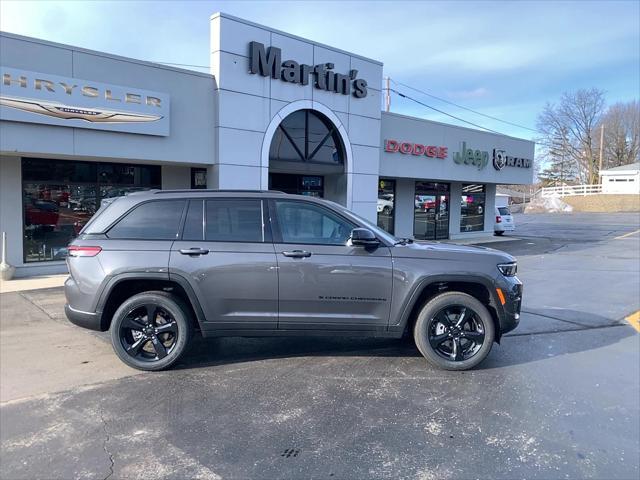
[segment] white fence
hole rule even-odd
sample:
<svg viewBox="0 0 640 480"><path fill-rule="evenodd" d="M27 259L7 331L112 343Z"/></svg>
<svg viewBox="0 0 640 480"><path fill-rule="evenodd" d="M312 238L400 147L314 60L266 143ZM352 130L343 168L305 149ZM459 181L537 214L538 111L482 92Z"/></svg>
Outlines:
<svg viewBox="0 0 640 480"><path fill-rule="evenodd" d="M554 197L577 196L583 196L603 193L601 184L594 185L575 185L571 186L567 185L556 187L551 187L541 188L538 193L543 197Z"/></svg>

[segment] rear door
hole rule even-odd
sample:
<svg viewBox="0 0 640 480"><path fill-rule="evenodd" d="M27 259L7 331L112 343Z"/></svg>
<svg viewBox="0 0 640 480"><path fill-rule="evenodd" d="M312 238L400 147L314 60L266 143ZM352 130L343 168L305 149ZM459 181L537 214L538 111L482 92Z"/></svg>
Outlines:
<svg viewBox="0 0 640 480"><path fill-rule="evenodd" d="M277 265L263 200L259 198L203 198L190 199L181 238L172 245L170 263L170 275L180 275L188 280L197 296L206 318L204 328L217 329L277 329L278 301Z"/></svg>
<svg viewBox="0 0 640 480"><path fill-rule="evenodd" d="M372 330L387 326L389 317L392 285L392 260L389 248L383 245L374 249L349 246L348 239L352 229L357 226L334 211L319 204L305 201L275 199L270 204L270 208L279 272L279 329Z"/></svg>

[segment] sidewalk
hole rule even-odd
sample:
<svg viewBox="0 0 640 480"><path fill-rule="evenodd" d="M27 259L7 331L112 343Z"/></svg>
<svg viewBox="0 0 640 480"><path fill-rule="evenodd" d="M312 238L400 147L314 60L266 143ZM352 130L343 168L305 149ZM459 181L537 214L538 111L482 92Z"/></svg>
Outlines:
<svg viewBox="0 0 640 480"><path fill-rule="evenodd" d="M61 287L63 286L68 274L60 274L54 275L38 276L19 278L8 281L4 281L0 280L0 293L18 292L21 291Z"/></svg>

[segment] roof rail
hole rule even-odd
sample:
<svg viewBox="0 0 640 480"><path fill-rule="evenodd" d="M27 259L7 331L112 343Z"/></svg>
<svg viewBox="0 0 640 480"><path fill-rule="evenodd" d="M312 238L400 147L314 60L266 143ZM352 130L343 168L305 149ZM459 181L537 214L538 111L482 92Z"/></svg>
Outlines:
<svg viewBox="0 0 640 480"><path fill-rule="evenodd" d="M262 190L240 189L172 189L170 190L151 190L155 194L180 193L276 193L283 194L286 193L281 191L275 190Z"/></svg>

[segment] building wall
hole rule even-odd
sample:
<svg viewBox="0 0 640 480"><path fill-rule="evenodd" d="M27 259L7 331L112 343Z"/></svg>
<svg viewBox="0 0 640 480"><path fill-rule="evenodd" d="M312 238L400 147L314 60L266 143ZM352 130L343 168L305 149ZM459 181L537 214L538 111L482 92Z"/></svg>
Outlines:
<svg viewBox="0 0 640 480"><path fill-rule="evenodd" d="M612 173L607 174L602 174L601 177L602 189L603 193L632 194L640 194L640 172Z"/></svg>
<svg viewBox="0 0 640 480"><path fill-rule="evenodd" d="M16 122L0 121L1 151L6 152L20 152L26 155L65 158L75 157L135 161L173 162L197 164L213 164L215 137L209 133L214 129L215 99L213 89L213 78L207 74L172 68L150 63L53 43L6 33L0 33L0 60L3 66L56 75L168 93L171 97L170 135L165 137ZM15 88L2 85L0 89L3 93Z"/></svg>
<svg viewBox="0 0 640 480"><path fill-rule="evenodd" d="M273 131L294 105L298 108L309 108L329 113L347 140L346 192L333 193L335 199L345 198L345 204L356 212L375 221L379 154L382 63L368 59L224 14L216 14L211 17L211 72L215 78L215 93L218 105L218 116L215 129L217 163L211 169L210 186L216 188L232 184L234 188L267 188L268 176L268 151ZM368 96L361 98L316 89L311 82L305 86L249 73L249 44L253 40L267 47L279 47L282 51L282 61L289 59L310 65L328 62L335 64L334 72L347 73L352 69L358 70L358 77L368 82ZM337 186L329 178L329 193Z"/></svg>
<svg viewBox="0 0 640 480"><path fill-rule="evenodd" d="M422 179L449 181L459 181L467 183L526 184L533 183L533 174L534 142L496 134L390 113L383 112L381 120L382 129L380 139L381 154L379 175L392 178L408 177ZM417 155L385 152L384 143L388 139L431 146L447 147L448 152L447 157L443 159ZM489 152L489 163L480 169L472 165L458 164L454 162L454 154L461 151L464 142L467 148ZM492 157L494 149L505 150L507 155L531 160L531 168L521 168L506 166L498 171L493 166Z"/></svg>
<svg viewBox="0 0 640 480"><path fill-rule="evenodd" d="M22 264L22 228L21 161L19 157L11 156L0 156L0 232L6 232L7 236L7 262L15 266Z"/></svg>

